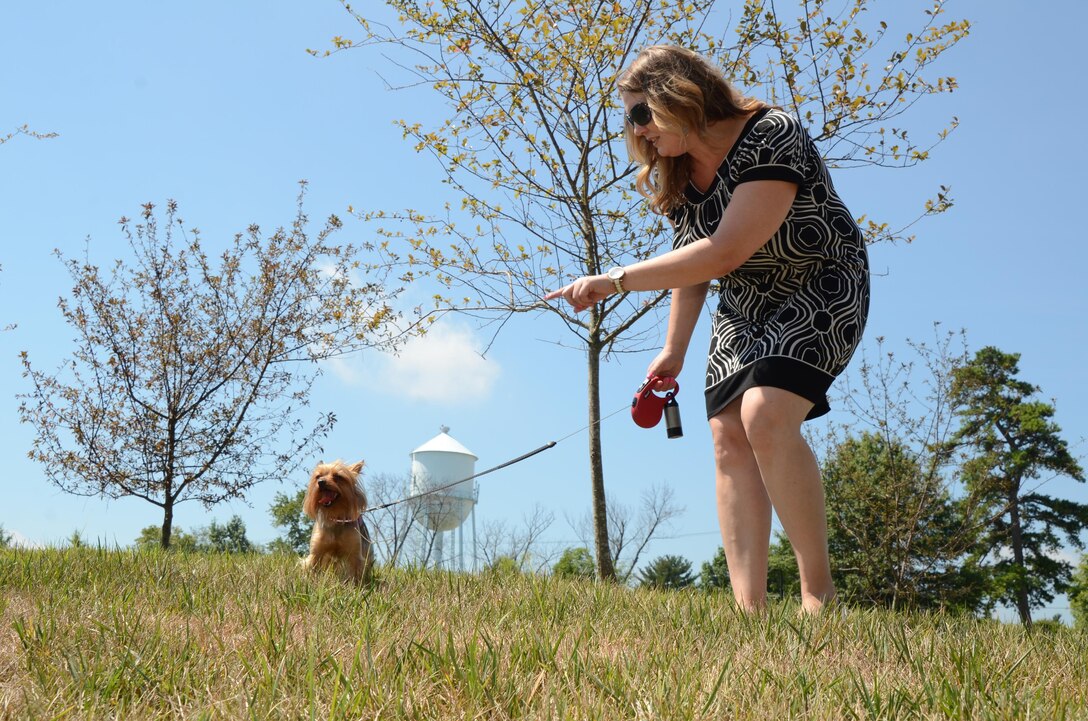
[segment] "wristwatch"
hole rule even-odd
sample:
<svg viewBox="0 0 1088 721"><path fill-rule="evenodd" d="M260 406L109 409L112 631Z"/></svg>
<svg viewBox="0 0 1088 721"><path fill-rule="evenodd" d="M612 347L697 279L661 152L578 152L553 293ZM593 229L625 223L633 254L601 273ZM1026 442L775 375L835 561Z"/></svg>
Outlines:
<svg viewBox="0 0 1088 721"><path fill-rule="evenodd" d="M624 293L626 292L623 286L623 280L626 273L625 268L618 266L616 266L607 271L607 276L613 283L616 289L617 293Z"/></svg>

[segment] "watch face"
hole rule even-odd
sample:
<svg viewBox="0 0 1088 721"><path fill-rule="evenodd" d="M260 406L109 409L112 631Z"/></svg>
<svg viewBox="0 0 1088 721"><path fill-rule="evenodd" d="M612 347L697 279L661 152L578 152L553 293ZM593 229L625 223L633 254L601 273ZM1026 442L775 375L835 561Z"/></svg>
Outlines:
<svg viewBox="0 0 1088 721"><path fill-rule="evenodd" d="M607 274L609 278L615 280L624 278L625 272L622 267L616 267L609 270Z"/></svg>

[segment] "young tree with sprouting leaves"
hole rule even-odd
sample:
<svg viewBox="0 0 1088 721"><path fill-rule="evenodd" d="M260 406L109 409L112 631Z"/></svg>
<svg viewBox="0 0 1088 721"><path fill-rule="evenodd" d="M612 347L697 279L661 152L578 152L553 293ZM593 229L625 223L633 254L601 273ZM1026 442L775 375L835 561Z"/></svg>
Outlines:
<svg viewBox="0 0 1088 721"><path fill-rule="evenodd" d="M334 215L314 234L303 211L303 190L293 224L266 235L256 224L236 235L218 257L206 255L199 232L185 227L173 202L168 203L163 223L150 203L144 206L140 223L123 218L120 225L132 255L101 268L89 257L63 260L74 284L70 295L59 300L60 312L76 336L71 354L53 373L40 370L26 350L21 355L31 390L21 395L20 416L38 432L29 456L41 463L48 480L66 492L78 495L139 498L162 509L161 546L170 547L174 510L178 503L197 502L209 508L226 499L242 498L258 483L290 477L300 464L309 463L336 419L330 412L307 424L301 412L309 405L309 390L320 369L316 361L392 341L391 293L378 280L358 278L361 249L332 240L342 223Z"/></svg>
<svg viewBox="0 0 1088 721"><path fill-rule="evenodd" d="M974 555L988 563L997 586L997 600L1014 605L1024 625L1032 624L1031 609L1047 604L1068 587L1074 569L1058 555L1064 542L1083 550L1081 535L1088 527L1088 505L1041 492L1045 482L1059 476L1085 482L1084 470L1060 435L1061 429L1053 420L1055 405L1037 399L1039 388L1019 378L1019 354L1004 353L991 345L978 351L967 364L955 370L950 395L957 406L960 425L950 444L969 454L961 473L968 492L969 522L984 530Z"/></svg>
<svg viewBox="0 0 1088 721"><path fill-rule="evenodd" d="M873 0L797 0L791 4L746 0L739 8L710 0L543 1L539 0L385 0L394 18L383 24L381 7L344 4L363 32L358 41L336 36L328 53L380 45L403 72L395 86L428 85L445 103L446 117L429 127L410 119L401 123L405 136L439 163L448 189L444 207L360 212L387 240L381 246L406 282L429 275L441 286L432 306L419 310L427 322L451 310L487 314L501 324L513 314L541 310L555 315L586 354L590 437L589 462L597 569L603 579L617 577L609 550L600 423L600 365L609 353L645 348L655 336L646 319L668 298L667 293L613 296L582 315L540 301L545 292L572 278L643 260L670 244L668 228L635 194L616 88L617 75L645 45L664 42L685 45L710 56L748 93L785 106L806 124L832 166L908 166L921 162L956 123L935 129L931 142L913 141L904 114L922 98L956 89L954 77L933 75L933 64L968 34L968 22L944 20L944 0L919 3L916 27L893 30L872 15ZM862 218L871 241L900 236L884 223ZM920 212L939 213L951 204L944 187Z"/></svg>

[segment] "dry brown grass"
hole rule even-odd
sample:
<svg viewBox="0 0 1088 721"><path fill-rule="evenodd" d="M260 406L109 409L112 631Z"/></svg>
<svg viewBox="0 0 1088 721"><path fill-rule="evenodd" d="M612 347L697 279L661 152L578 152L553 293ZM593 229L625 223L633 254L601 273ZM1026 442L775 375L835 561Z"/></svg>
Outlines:
<svg viewBox="0 0 1088 721"><path fill-rule="evenodd" d="M551 578L386 571L366 590L300 574L294 559L271 556L213 556L77 549L0 552L0 712L2 718L567 719L783 719L794 718L1041 719L1088 718L1088 636L1070 629L1034 631L988 621L853 610L800 621L795 605L782 604L758 619L737 614L727 597L696 592L653 592Z"/></svg>

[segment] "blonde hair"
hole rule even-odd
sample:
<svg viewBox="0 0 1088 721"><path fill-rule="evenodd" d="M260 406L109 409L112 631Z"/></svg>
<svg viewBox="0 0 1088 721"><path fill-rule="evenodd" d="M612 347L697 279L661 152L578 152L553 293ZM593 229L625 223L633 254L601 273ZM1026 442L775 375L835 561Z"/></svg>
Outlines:
<svg viewBox="0 0 1088 721"><path fill-rule="evenodd" d="M736 92L719 69L698 54L683 47L668 45L654 45L644 48L620 77L618 87L621 92L644 94L655 123L663 130L686 135L693 132L705 138L708 126L713 122L745 115L769 106L761 101L743 96ZM651 208L658 213L667 214L685 202L685 188L690 179L691 159L687 154L676 157L661 157L650 142L635 134L630 124L625 123L626 141L631 158L642 165L636 176L636 189L650 200Z"/></svg>

